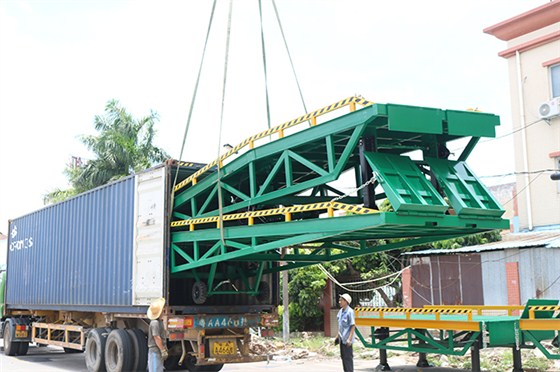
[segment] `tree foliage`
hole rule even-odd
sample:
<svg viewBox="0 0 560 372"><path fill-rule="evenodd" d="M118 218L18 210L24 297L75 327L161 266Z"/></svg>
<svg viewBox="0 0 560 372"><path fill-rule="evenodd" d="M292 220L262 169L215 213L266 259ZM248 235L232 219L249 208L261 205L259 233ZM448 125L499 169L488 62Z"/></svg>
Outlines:
<svg viewBox="0 0 560 372"><path fill-rule="evenodd" d="M290 319L290 329L299 331L308 330L317 330L321 329L323 312L320 306L320 302L326 283L326 275L321 271L317 265L294 270L289 272L289 293L290 301L289 305Z"/></svg>
<svg viewBox="0 0 560 372"><path fill-rule="evenodd" d="M94 159L81 163L68 164L64 172L70 182L71 188L67 190L53 190L45 196L45 203L56 202L77 194L145 169L169 158L168 153L152 144L156 133L154 126L158 119L157 113L151 111L149 115L139 119L134 118L117 100L109 100L103 114L94 116L94 127L98 134L81 136L80 140L94 155Z"/></svg>

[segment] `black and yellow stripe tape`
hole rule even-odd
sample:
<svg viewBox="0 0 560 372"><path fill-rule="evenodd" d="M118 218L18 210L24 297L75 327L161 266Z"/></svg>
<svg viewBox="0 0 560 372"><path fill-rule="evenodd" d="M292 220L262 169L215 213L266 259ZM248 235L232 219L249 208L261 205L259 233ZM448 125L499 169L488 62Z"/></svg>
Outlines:
<svg viewBox="0 0 560 372"><path fill-rule="evenodd" d="M256 211L251 211L239 213L222 215L222 221L228 221L246 219L253 217L265 217L269 216L318 210L324 210L332 207L335 210L344 210L352 213L361 214L368 214L379 213L378 210L358 206L335 202L323 202L321 203L317 203L271 209ZM194 218L185 220L175 221L171 223L171 227L178 227L218 222L221 218L218 216L208 216L210 217L198 218Z"/></svg>
<svg viewBox="0 0 560 372"><path fill-rule="evenodd" d="M236 153L244 147L255 141L276 133L291 127L310 120L315 117L322 115L351 104L359 104L363 106L371 105L374 102L372 102L360 97L353 96L317 110L299 117L290 121L266 130L246 139L242 142L228 151L218 159L211 162L175 186L174 191L176 192L181 189L207 171L211 168L219 164L232 155Z"/></svg>
<svg viewBox="0 0 560 372"><path fill-rule="evenodd" d="M449 308L448 309L442 308L435 309L417 308L378 308L360 307L356 307L354 310L357 312L372 312L395 313L406 313L429 314L434 314L438 313L441 314L467 314L473 311L469 309L465 309Z"/></svg>

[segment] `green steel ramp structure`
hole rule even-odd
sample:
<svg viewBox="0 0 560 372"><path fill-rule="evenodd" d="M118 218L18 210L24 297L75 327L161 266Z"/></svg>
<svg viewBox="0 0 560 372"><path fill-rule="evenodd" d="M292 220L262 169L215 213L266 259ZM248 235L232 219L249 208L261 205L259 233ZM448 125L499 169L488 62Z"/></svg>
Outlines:
<svg viewBox="0 0 560 372"><path fill-rule="evenodd" d="M204 303L207 297L218 294L242 293L255 296L267 291L267 283L261 282L263 275L308 265L416 245L508 227L510 223L501 217L504 212L496 200L465 163L480 137L493 137L500 118L493 114L369 102L361 97L351 97L250 137L214 161L188 176L180 177L174 188L170 257L172 278L193 278L192 296L196 304ZM456 160L449 160L448 142L467 137L468 144ZM397 242L369 246L365 242L396 238ZM388 198L392 211L379 211L379 204ZM235 287L222 284L243 283Z"/></svg>
<svg viewBox="0 0 560 372"><path fill-rule="evenodd" d="M487 348L510 348L513 353L513 372L523 372L521 349L539 349L547 359L560 360L558 333L560 329L560 307L557 300L543 299L530 299L525 306L429 305L422 308L377 308L359 307L355 308L357 326L362 328L357 330L357 336L366 348L380 349L380 363L376 370L391 371L387 358L387 350L395 350L419 353L418 367L429 367L425 354L440 354L462 356L471 350L471 370L481 372L481 367L479 350ZM369 327L371 334L364 334L364 327Z"/></svg>

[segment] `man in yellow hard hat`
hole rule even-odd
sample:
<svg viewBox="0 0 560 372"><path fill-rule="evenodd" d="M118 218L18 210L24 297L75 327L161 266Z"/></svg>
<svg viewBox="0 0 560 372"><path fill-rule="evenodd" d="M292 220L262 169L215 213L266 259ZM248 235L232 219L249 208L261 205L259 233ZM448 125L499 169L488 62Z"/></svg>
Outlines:
<svg viewBox="0 0 560 372"><path fill-rule="evenodd" d="M166 332L161 317L165 304L165 298L158 298L152 302L147 311L147 316L151 321L149 326L148 339L148 368L149 372L163 372L164 367L163 362L168 358L168 351L166 345Z"/></svg>

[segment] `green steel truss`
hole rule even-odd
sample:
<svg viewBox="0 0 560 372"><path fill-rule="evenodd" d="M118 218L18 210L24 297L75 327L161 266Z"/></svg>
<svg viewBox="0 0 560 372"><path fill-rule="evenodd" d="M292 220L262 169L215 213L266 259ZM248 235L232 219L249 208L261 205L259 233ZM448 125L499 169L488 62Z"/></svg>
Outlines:
<svg viewBox="0 0 560 372"><path fill-rule="evenodd" d="M175 190L171 238L171 272L174 277L185 277L207 282L209 296L220 292L212 290L216 280L241 279L247 284L242 293L257 294L259 279L264 274L323 262L509 227L508 221L500 218L504 211L464 162L481 136L493 136L500 119L495 115L466 111L447 111L438 109L388 104L373 104L234 155L199 175L185 187ZM306 205L331 202L335 197L337 202L375 210L383 199L388 198L395 211L362 214L349 212L333 215L333 209L317 210ZM447 142L468 136L471 140L457 161L448 160ZM258 211L300 205L296 212L269 214ZM224 221L224 216L242 213L247 217ZM420 160L413 160L406 154L417 150ZM380 244L395 238L400 239L396 243ZM287 262L282 267L276 262Z"/></svg>
<svg viewBox="0 0 560 372"><path fill-rule="evenodd" d="M464 355L473 345L479 338L482 332L467 331L439 330L436 332L431 332L424 329L414 329L408 328L392 331L393 334L389 334L387 330L387 336L376 340L375 336L376 328L371 326L371 341L367 340L357 328L356 334L365 347L382 349L424 353L431 353L460 356Z"/></svg>

